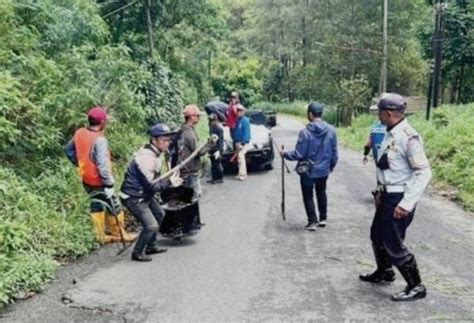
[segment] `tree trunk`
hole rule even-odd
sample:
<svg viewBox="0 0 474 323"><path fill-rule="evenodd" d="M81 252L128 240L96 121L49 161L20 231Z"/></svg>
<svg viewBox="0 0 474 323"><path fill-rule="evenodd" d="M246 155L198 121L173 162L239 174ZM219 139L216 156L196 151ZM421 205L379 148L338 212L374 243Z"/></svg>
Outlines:
<svg viewBox="0 0 474 323"><path fill-rule="evenodd" d="M302 36L303 34L302 41L302 63L303 67L305 67L307 63L307 56L306 58L307 53L306 46L307 46L306 33L306 27L305 18L303 15L302 20Z"/></svg>
<svg viewBox="0 0 474 323"><path fill-rule="evenodd" d="M459 78L458 90L456 104L464 103L462 94L463 88L464 74L465 70L465 66L464 61L461 66L461 70Z"/></svg>

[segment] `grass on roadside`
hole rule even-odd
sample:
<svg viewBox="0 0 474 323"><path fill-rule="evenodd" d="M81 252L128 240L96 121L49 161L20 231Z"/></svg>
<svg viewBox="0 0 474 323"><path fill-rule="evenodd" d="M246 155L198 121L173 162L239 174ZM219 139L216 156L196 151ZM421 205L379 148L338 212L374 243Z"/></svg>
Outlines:
<svg viewBox="0 0 474 323"><path fill-rule="evenodd" d="M25 159L22 165L0 165L0 247L0 307L11 302L15 299L26 297L32 293L40 291L46 282L51 279L59 266L87 254L98 246L93 233L88 213L89 201L74 167L63 156L32 163ZM108 135L114 162L113 166L118 190L127 163L133 152L148 141L147 135L130 132L116 132L110 131Z"/></svg>
<svg viewBox="0 0 474 323"><path fill-rule="evenodd" d="M63 262L74 259L87 253L96 245L89 222L86 197L74 171L64 159L56 170L46 172L30 181L22 178L9 169L0 167L0 206L1 212L0 219L0 304L6 304L14 298L21 298L27 296L29 291L40 291L44 282L52 278L57 267Z"/></svg>
<svg viewBox="0 0 474 323"><path fill-rule="evenodd" d="M261 109L265 111L273 111L278 113L290 115L300 117L307 121L307 107L309 102L296 101L291 103L285 103L263 102L258 103L252 108L257 108ZM329 123L334 125L336 124L337 112L336 108L331 106L325 106L323 117Z"/></svg>

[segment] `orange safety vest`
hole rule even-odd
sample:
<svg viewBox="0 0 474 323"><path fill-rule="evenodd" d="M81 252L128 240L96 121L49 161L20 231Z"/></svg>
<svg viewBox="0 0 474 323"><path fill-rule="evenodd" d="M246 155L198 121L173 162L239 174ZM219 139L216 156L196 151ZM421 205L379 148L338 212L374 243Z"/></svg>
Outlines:
<svg viewBox="0 0 474 323"><path fill-rule="evenodd" d="M92 149L96 141L99 137L103 136L102 132L96 131L92 131L86 128L79 128L74 135L74 142L78 163L78 171L84 183L93 186L103 186L103 182L99 172L98 168L92 159ZM109 168L111 168L110 153L107 156Z"/></svg>

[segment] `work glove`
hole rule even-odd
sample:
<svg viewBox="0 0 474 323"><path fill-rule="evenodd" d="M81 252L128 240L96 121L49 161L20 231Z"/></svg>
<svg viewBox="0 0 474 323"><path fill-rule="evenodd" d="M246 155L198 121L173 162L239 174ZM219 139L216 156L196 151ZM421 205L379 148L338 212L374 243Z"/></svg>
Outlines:
<svg viewBox="0 0 474 323"><path fill-rule="evenodd" d="M121 203L116 195L112 195L112 196L110 199L110 214L116 216L121 213L122 209Z"/></svg>
<svg viewBox="0 0 474 323"><path fill-rule="evenodd" d="M170 176L169 180L171 184L171 187L178 187L182 185L183 183L183 179L180 177L179 172L175 172L176 173L172 173L174 174Z"/></svg>
<svg viewBox="0 0 474 323"><path fill-rule="evenodd" d="M111 199L114 194L114 188L112 187L105 187L104 189L104 193L106 197L106 198Z"/></svg>

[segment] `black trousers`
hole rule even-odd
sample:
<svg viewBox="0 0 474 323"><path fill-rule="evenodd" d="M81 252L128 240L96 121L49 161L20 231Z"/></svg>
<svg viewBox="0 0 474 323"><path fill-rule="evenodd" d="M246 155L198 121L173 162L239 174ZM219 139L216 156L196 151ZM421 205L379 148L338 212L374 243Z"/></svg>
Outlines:
<svg viewBox="0 0 474 323"><path fill-rule="evenodd" d="M223 179L223 172L222 159L220 158L217 159L213 157L215 156L210 155L211 167L211 172L212 180L219 180Z"/></svg>
<svg viewBox="0 0 474 323"><path fill-rule="evenodd" d="M319 214L319 221L325 221L327 218L327 203L326 184L328 177L314 178L310 178L306 176L300 176L300 183L302 191L303 199L304 204L309 223L317 223L318 219L316 214L313 193L314 190L316 192L316 196Z"/></svg>
<svg viewBox="0 0 474 323"><path fill-rule="evenodd" d="M126 199L122 199L122 202L136 219L140 222L143 228L138 237L133 253L140 255L142 254L147 246L152 246L157 243L157 235L159 226L162 222L165 213L163 209L155 198L144 200L133 197Z"/></svg>
<svg viewBox="0 0 474 323"><path fill-rule="evenodd" d="M413 256L404 244L405 237L407 228L412 222L414 215L414 209L406 218L400 219L394 219L394 211L396 207L402 199L404 194L402 193L381 193L381 199L380 204L376 209L375 215L371 226L370 237L374 248L384 249L382 250L387 253L393 265L399 267L412 258Z"/></svg>

